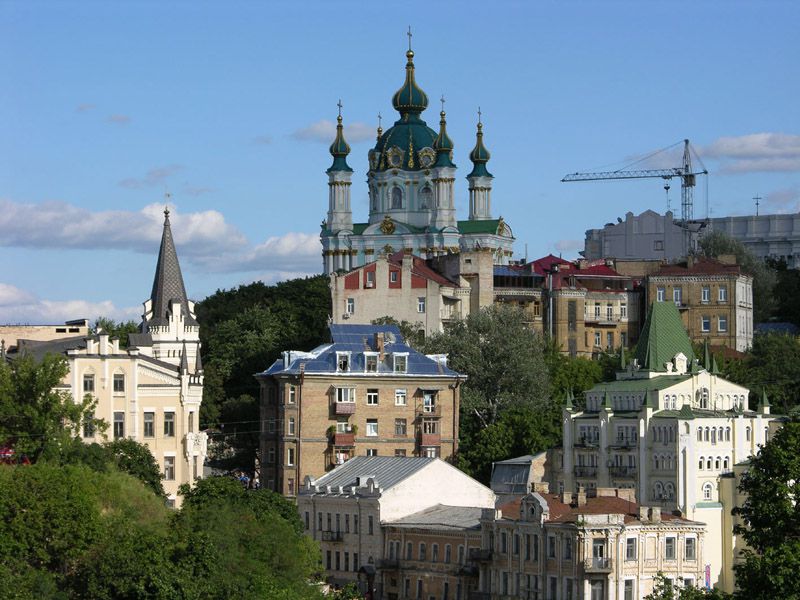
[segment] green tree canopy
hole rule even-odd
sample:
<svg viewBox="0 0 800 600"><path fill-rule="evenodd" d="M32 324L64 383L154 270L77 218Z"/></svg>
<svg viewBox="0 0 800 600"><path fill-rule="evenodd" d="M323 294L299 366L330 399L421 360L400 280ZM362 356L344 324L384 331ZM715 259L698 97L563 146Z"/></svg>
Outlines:
<svg viewBox="0 0 800 600"><path fill-rule="evenodd" d="M784 425L750 462L749 469L742 475L739 490L747 496L742 506L734 508L734 514L740 516L743 524L735 526L735 532L742 537L751 549L745 551L745 562L735 566L737 581L737 598L800 598L800 579L796 576L800 569L800 420L794 419Z"/></svg>
<svg viewBox="0 0 800 600"><path fill-rule="evenodd" d="M96 333L101 331L119 339L119 344L122 349L128 347L128 335L132 333L137 333L141 330L138 324L131 320L118 322L112 319L105 317L98 317L94 323L94 332Z"/></svg>

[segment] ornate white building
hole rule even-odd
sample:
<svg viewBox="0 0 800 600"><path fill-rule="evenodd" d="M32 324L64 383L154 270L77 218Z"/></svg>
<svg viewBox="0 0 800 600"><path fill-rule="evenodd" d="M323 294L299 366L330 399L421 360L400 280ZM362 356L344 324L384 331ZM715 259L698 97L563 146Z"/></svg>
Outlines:
<svg viewBox="0 0 800 600"><path fill-rule="evenodd" d="M439 133L432 130L421 117L428 104L428 97L415 81L414 52L407 51L406 79L402 87L394 94L392 102L400 117L387 131L378 126L376 146L368 154L369 217L367 223L353 223L351 204L351 182L353 171L347 163L350 148L345 139L341 113L338 118L337 135L329 150L334 160L327 172L329 181L329 210L320 235L323 248L324 272L347 271L373 261L378 254L406 250L425 258L478 249L492 252L495 264L507 264L513 253L513 233L503 218L493 219L491 211L492 176L486 167L490 154L483 144L482 124L479 117L475 146L469 155L474 167L467 177L469 184L469 219L461 221L456 220L454 185L457 169L453 161L453 143L446 130L446 113L441 110Z"/></svg>

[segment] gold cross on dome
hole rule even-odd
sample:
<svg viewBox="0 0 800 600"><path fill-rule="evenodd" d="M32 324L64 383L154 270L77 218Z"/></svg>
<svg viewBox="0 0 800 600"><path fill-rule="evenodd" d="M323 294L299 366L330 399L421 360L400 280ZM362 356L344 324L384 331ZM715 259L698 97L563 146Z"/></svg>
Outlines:
<svg viewBox="0 0 800 600"><path fill-rule="evenodd" d="M342 109L343 105L341 100L340 98L337 104L338 108L338 116L341 117L342 113Z"/></svg>
<svg viewBox="0 0 800 600"><path fill-rule="evenodd" d="M477 110L478 116L478 123L481 123L481 119L482 113L479 105L478 107L478 112Z"/></svg>
<svg viewBox="0 0 800 600"><path fill-rule="evenodd" d="M441 108L442 112L444 112L445 98L443 94L442 95L440 99L441 104Z"/></svg>
<svg viewBox="0 0 800 600"><path fill-rule="evenodd" d="M409 25L407 34L409 41L409 52L412 48L412 35L411 26Z"/></svg>

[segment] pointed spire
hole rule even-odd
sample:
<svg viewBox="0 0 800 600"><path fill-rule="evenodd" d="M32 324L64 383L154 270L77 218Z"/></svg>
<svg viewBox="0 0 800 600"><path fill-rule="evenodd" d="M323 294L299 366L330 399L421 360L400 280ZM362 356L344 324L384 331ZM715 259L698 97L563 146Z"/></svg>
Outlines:
<svg viewBox="0 0 800 600"><path fill-rule="evenodd" d="M184 340L181 352L181 357L180 370L181 374L187 374L189 369L188 368L188 360L186 347L186 343Z"/></svg>
<svg viewBox="0 0 800 600"><path fill-rule="evenodd" d="M605 394L603 403L603 407L606 411L611 412L613 409L612 400L611 402L611 397L608 391L606 391Z"/></svg>
<svg viewBox="0 0 800 600"><path fill-rule="evenodd" d="M203 374L203 368L200 349L200 345L198 342L197 346L196 353L195 374Z"/></svg>
<svg viewBox="0 0 800 600"><path fill-rule="evenodd" d="M771 406L767 396L766 388L762 388L762 391L760 404L761 408L767 407Z"/></svg>
<svg viewBox="0 0 800 600"><path fill-rule="evenodd" d="M711 373L714 375L718 375L719 373L718 365L716 359L716 358L712 353L712 368Z"/></svg>
<svg viewBox="0 0 800 600"><path fill-rule="evenodd" d="M573 397L572 390L571 389L567 391L565 402L565 407L568 411L572 411L574 408Z"/></svg>
<svg viewBox="0 0 800 600"><path fill-rule="evenodd" d="M706 339L704 342L704 367L707 371L711 372L711 362L710 357L708 340Z"/></svg>
<svg viewBox="0 0 800 600"><path fill-rule="evenodd" d="M442 109L440 113L440 128L439 133L432 146L437 153L437 160L435 164L436 167L455 167L452 161L452 153L454 146L453 142L449 137L446 130L446 114L444 110L444 95L441 99L442 105Z"/></svg>
<svg viewBox="0 0 800 600"><path fill-rule="evenodd" d="M392 101L394 108L403 116L404 120L416 117L428 107L428 98L424 91L418 86L415 80L415 69L413 61L414 53L411 47L411 35L409 31L409 49L406 53L407 60L406 69L406 78L402 87L393 96Z"/></svg>
<svg viewBox="0 0 800 600"><path fill-rule="evenodd" d="M470 159L474 165L472 172L466 177L494 177L487 171L486 164L491 156L489 152L483 144L483 136L480 106L478 109L478 118L476 138L476 144L470 154Z"/></svg>
<svg viewBox="0 0 800 600"><path fill-rule="evenodd" d="M161 244L151 294L151 313L145 325L164 326L168 324L170 304L172 300L180 302L185 325L197 325L194 315L190 312L183 279L172 235L169 217L170 213L169 208L165 208L164 212L165 216Z"/></svg>
<svg viewBox="0 0 800 600"><path fill-rule="evenodd" d="M337 104L339 111L337 118L337 131L335 139L331 145L329 150L334 159L332 164L327 172L336 171L346 171L353 172L346 161L346 157L350 152L350 148L345 139L343 133L342 117L341 110L343 105L340 99Z"/></svg>

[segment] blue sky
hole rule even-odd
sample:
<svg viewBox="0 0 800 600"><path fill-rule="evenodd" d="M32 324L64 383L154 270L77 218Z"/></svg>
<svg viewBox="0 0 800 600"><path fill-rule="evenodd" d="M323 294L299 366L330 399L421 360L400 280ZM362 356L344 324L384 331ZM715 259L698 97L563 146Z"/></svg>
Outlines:
<svg viewBox="0 0 800 600"><path fill-rule="evenodd" d="M649 208L663 212L667 206L661 180L563 184L559 179L568 172L611 168L688 137L709 169L708 200L712 216L751 213L755 194L762 196L761 212L797 212L800 199L800 84L797 76L799 8L797 2L284 2L0 2L0 191L0 322L43 322L102 315L136 318L151 287L166 191L171 193L173 227L190 297L201 299L213 291L260 279L269 281L321 271L319 225L327 210L326 174L338 99L344 103L345 134L352 148L354 220L367 219L366 160L380 111L387 127L395 118L390 99L403 80L408 26L413 27L418 82L432 101L423 117L436 129L439 96L445 94L449 132L456 146L458 212L466 217L468 154L473 145L477 106L481 106L494 183L493 213L508 220L516 236L518 256L536 257L552 252L573 259L582 245L585 230ZM705 216L705 184L697 186L695 216ZM669 193L674 207L680 203L677 180Z"/></svg>

